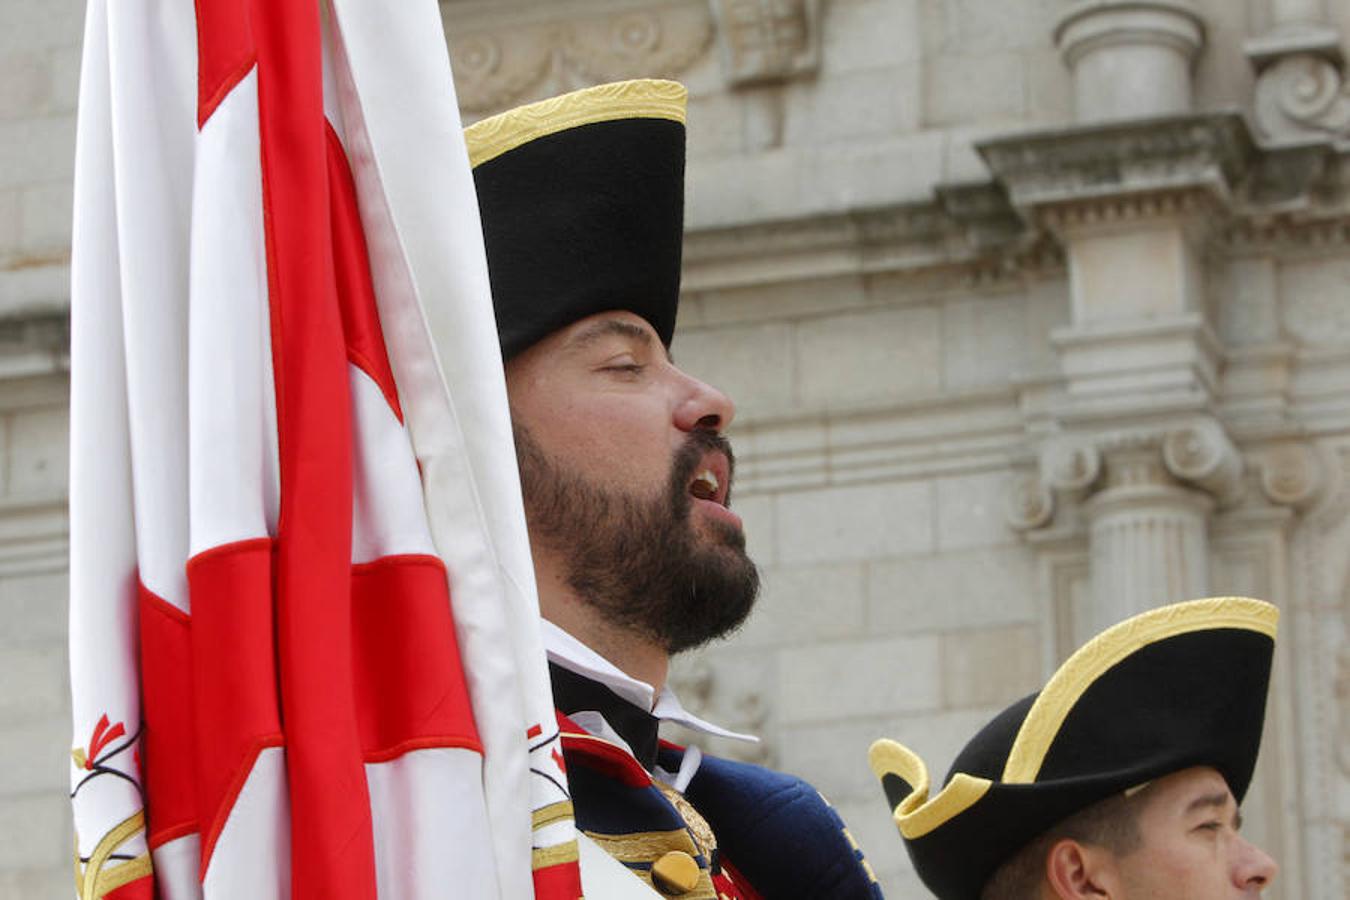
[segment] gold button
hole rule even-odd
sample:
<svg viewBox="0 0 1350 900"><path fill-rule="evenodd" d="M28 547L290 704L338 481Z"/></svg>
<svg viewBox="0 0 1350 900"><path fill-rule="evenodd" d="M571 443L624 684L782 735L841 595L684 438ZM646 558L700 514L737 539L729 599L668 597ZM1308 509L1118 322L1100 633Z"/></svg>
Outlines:
<svg viewBox="0 0 1350 900"><path fill-rule="evenodd" d="M694 858L684 851L669 851L653 863L651 873L654 885L663 893L670 895L683 895L695 889L699 883L700 869Z"/></svg>

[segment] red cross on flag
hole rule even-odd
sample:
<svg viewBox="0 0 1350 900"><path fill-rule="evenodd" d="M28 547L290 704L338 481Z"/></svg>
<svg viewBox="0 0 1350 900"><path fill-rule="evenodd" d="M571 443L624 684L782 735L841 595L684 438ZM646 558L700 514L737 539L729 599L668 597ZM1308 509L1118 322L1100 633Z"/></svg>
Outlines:
<svg viewBox="0 0 1350 900"><path fill-rule="evenodd" d="M478 214L437 4L430 0L89 0L80 91L72 275L71 643L74 737L71 758L79 898L97 898L568 898L578 897L577 846L552 710Z"/></svg>

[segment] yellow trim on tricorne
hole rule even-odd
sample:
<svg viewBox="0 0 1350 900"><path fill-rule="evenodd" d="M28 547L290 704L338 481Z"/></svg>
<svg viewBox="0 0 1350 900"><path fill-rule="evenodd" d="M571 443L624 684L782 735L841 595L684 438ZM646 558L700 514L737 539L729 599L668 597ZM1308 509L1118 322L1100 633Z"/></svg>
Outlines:
<svg viewBox="0 0 1350 900"><path fill-rule="evenodd" d="M922 837L978 802L991 787L991 781L959 773L936 796L929 800L930 781L926 767L921 758L899 743L886 739L875 741L869 751L869 763L878 780L889 773L900 777L914 789L893 809L893 819L904 838L911 840Z"/></svg>
<svg viewBox="0 0 1350 900"><path fill-rule="evenodd" d="M880 780L886 775L896 775L910 785L912 790L892 812L898 826L901 817L909 814L927 800L930 784L928 772L921 758L906 747L890 739L881 739L874 742L869 749L868 760L874 775Z"/></svg>
<svg viewBox="0 0 1350 900"><path fill-rule="evenodd" d="M86 864L82 868L77 841L75 851L75 877L77 894L80 900L100 900L107 894L152 872L151 860L148 852L141 854L130 860L105 869L105 865L116 850L145 829L144 812L138 811L116 826L99 841Z"/></svg>
<svg viewBox="0 0 1350 900"><path fill-rule="evenodd" d="M985 795L992 785L991 781L958 772L939 794L907 815L895 817L903 838L915 840L929 833L974 805Z"/></svg>
<svg viewBox="0 0 1350 900"><path fill-rule="evenodd" d="M464 133L472 168L536 139L572 128L600 122L634 118L666 119L684 124L688 91L678 82L649 79L640 79L595 86L517 108L483 120L467 128Z"/></svg>
<svg viewBox="0 0 1350 900"><path fill-rule="evenodd" d="M1275 639L1279 615L1277 608L1263 601L1239 597L1217 597L1165 606L1134 617L1104 631L1073 654L1058 670L1040 693L1020 727L1002 774L1002 783L1033 783L1053 742L1067 717L1088 687L1110 669L1128 656L1153 643L1186 633L1227 628L1256 631Z"/></svg>

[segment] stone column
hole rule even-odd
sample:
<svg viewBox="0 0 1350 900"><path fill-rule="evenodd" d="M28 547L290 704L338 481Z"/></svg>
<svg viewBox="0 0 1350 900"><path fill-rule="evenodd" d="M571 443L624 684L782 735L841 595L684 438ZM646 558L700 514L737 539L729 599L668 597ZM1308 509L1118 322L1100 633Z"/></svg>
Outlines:
<svg viewBox="0 0 1350 900"><path fill-rule="evenodd" d="M1160 439L1152 435L1136 435L1108 441L1102 487L1085 502L1084 511L1087 519L1094 604L1090 620L1081 624L1091 633L1158 604L1206 596L1210 592L1208 572L1209 556L1208 523L1217 502L1235 496L1241 473L1241 457L1220 428L1211 421L1167 432Z"/></svg>
<svg viewBox="0 0 1350 900"><path fill-rule="evenodd" d="M1136 118L1188 113L1192 107L1191 72L1195 58L1204 43L1203 19L1189 0L1081 0L1068 9L1055 27L1054 40L1073 75L1076 117L1079 122L1125 118Z"/></svg>

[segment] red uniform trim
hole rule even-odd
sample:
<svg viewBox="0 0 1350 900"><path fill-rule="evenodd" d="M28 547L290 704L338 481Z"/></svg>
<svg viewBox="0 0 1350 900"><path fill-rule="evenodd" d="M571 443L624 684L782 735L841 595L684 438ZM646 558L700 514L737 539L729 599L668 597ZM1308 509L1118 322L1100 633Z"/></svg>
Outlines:
<svg viewBox="0 0 1350 900"><path fill-rule="evenodd" d="M584 765L620 782L629 787L643 787L651 785L652 780L650 775L627 750L602 738L588 734L565 715L558 711L557 716L561 730L560 741L562 747L569 755L567 765Z"/></svg>

